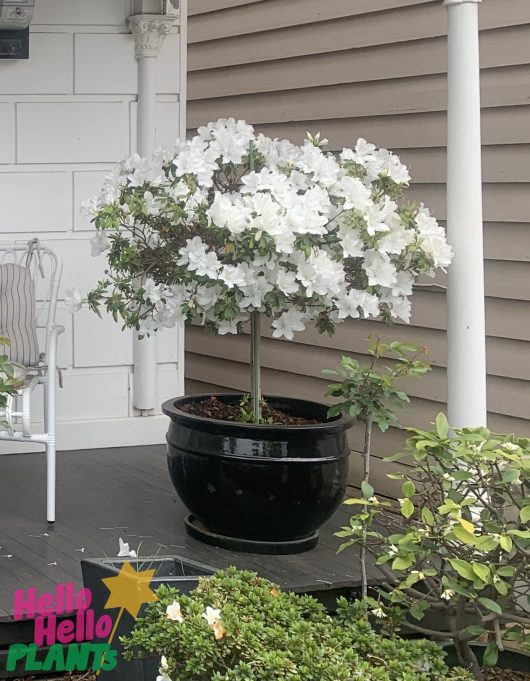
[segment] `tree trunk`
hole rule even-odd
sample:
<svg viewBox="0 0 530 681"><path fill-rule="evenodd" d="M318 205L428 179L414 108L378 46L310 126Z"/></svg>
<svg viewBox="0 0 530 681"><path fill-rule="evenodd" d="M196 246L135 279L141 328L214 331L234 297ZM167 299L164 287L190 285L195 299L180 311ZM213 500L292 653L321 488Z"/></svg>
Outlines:
<svg viewBox="0 0 530 681"><path fill-rule="evenodd" d="M484 681L484 676L479 664L478 660L472 648L467 641L463 641L455 638L454 642L459 663L463 667L471 672L478 681Z"/></svg>
<svg viewBox="0 0 530 681"><path fill-rule="evenodd" d="M367 416L364 420L365 426L365 432L363 452L364 471L363 482L369 482L370 472L371 443L372 429L372 420L371 416ZM368 582L366 561L367 553L365 545L367 539L366 534L363 537L363 543L361 546L360 554L362 598L365 599L368 593Z"/></svg>
<svg viewBox="0 0 530 681"><path fill-rule="evenodd" d="M252 409L254 416L254 421L259 424L261 420L261 374L260 351L261 334L260 325L260 314L258 310L251 313L251 393Z"/></svg>

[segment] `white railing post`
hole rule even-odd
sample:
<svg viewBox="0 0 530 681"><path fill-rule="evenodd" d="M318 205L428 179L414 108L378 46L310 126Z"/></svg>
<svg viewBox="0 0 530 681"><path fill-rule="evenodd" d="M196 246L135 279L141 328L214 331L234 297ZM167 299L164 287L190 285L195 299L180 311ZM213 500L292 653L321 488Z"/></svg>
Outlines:
<svg viewBox="0 0 530 681"><path fill-rule="evenodd" d="M448 307L448 421L455 427L485 426L487 422L484 276L482 198L479 38L478 23L478 4L482 0L444 0L448 10L448 103L447 182L447 221L448 239L454 250L454 259L448 271L447 303Z"/></svg>
<svg viewBox="0 0 530 681"><path fill-rule="evenodd" d="M135 53L138 65L137 151L142 156L149 156L153 153L155 146L156 112L156 99L157 91L156 82L157 58L164 40L175 23L175 17L167 14L141 14L132 15L129 19L129 26L135 40ZM133 343L134 383L133 406L147 416L157 405L157 358L156 337L153 336L140 340L135 332Z"/></svg>

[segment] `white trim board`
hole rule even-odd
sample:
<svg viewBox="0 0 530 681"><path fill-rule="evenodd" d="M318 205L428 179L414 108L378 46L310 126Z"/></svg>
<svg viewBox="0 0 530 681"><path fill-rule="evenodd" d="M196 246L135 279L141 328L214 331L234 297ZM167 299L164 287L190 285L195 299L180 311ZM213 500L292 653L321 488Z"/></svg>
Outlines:
<svg viewBox="0 0 530 681"><path fill-rule="evenodd" d="M57 423L57 445L58 451L134 446L145 446L157 444L165 444L165 437L170 421L165 415L153 415L155 416L79 421L66 421ZM23 442L8 442L0 442L0 455L36 452L40 451L44 452L44 446ZM34 424L33 431L37 433L42 424Z"/></svg>

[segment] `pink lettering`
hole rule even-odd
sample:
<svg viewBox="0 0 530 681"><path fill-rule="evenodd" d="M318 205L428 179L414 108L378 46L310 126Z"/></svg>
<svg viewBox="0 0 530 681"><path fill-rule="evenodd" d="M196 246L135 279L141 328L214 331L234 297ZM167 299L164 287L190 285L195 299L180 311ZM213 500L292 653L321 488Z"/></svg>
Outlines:
<svg viewBox="0 0 530 681"><path fill-rule="evenodd" d="M16 590L14 597L14 619L19 620L23 619L25 614L29 618L35 617L36 611L36 589L32 587L26 591L22 590Z"/></svg>
<svg viewBox="0 0 530 681"><path fill-rule="evenodd" d="M58 642L64 644L68 644L74 641L75 637L75 631L74 633L75 626L73 620L62 620L57 626L57 635L56 637Z"/></svg>
<svg viewBox="0 0 530 681"><path fill-rule="evenodd" d="M52 615L47 617L39 616L35 618L34 637L34 641L38 648L44 645L51 646L56 642L56 615Z"/></svg>

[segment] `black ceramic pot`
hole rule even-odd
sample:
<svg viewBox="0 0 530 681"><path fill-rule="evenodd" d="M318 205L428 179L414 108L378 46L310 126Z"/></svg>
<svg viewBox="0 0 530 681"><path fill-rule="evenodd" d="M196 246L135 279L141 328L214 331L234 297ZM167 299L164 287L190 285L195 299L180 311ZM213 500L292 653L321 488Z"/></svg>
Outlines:
<svg viewBox="0 0 530 681"><path fill-rule="evenodd" d="M289 414L322 421L319 425L288 426L243 424L189 415L178 407L186 402L202 400L212 395L194 395L164 402L163 410L172 420L167 434L169 471L176 491L192 514L212 533L257 542L295 542L314 535L316 530L333 514L343 499L347 485L349 449L345 433L353 423L352 419L343 416L326 422L327 406L312 402L278 397L265 398L270 405ZM216 394L222 402L239 403L241 394Z"/></svg>

